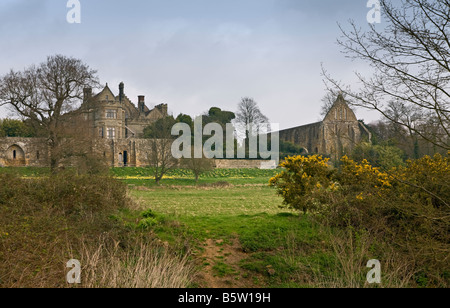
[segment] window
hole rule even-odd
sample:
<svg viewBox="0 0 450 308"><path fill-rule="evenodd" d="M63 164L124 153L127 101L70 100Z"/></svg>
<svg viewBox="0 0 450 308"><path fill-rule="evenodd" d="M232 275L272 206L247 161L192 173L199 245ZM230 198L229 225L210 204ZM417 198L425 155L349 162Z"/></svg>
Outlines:
<svg viewBox="0 0 450 308"><path fill-rule="evenodd" d="M100 127L99 130L99 136L100 138L104 138L104 132L103 127Z"/></svg>
<svg viewBox="0 0 450 308"><path fill-rule="evenodd" d="M106 110L106 118L109 119L116 119L117 117L117 110Z"/></svg>
<svg viewBox="0 0 450 308"><path fill-rule="evenodd" d="M110 139L115 139L115 128L108 128L107 131L107 138Z"/></svg>

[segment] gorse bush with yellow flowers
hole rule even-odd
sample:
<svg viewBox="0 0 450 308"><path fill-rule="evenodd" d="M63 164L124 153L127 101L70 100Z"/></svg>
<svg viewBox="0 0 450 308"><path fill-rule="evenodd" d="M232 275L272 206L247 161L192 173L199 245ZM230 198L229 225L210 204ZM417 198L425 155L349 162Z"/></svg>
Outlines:
<svg viewBox="0 0 450 308"><path fill-rule="evenodd" d="M283 197L285 205L291 208L302 210L304 213L319 208L325 200L321 196L328 190L334 190L336 186L333 180L335 176L335 172L328 164L329 159L321 156L314 155L309 157L300 156L288 157L280 164L285 170L274 177L270 179L270 185L276 187L279 194Z"/></svg>
<svg viewBox="0 0 450 308"><path fill-rule="evenodd" d="M349 228L370 234L375 239L379 247L388 247L400 255L405 264L412 267L419 283L426 286L433 285L448 286L450 279L450 188L450 157L437 154L433 157L428 156L412 161L408 161L406 165L384 170L372 166L366 159L359 163L344 156L341 160L338 168L332 168L327 159L320 156L300 157L289 157L280 165L285 169L270 180L270 185L276 187L278 194L282 196L286 206L309 213L332 228ZM379 248L378 254L382 259L383 249Z"/></svg>

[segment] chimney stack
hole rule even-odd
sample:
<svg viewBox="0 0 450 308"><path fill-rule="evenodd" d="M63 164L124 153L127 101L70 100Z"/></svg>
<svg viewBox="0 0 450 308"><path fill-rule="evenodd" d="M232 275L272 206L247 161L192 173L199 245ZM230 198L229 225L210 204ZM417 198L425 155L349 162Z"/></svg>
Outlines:
<svg viewBox="0 0 450 308"><path fill-rule="evenodd" d="M124 98L124 84L122 81L119 85L119 101L122 102Z"/></svg>
<svg viewBox="0 0 450 308"><path fill-rule="evenodd" d="M138 97L138 106L139 112L144 112L145 110L145 96L141 96L143 95L139 96Z"/></svg>
<svg viewBox="0 0 450 308"><path fill-rule="evenodd" d="M83 103L86 103L92 96L92 88L84 88L83 91Z"/></svg>

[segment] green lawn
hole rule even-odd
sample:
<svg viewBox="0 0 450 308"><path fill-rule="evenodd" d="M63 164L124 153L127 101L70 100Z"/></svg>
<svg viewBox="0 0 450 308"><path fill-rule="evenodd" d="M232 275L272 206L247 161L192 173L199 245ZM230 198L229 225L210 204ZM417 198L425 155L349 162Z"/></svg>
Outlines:
<svg viewBox="0 0 450 308"><path fill-rule="evenodd" d="M190 249L198 259L205 250L205 243L212 240L217 244L219 250L222 244L225 250L212 260L204 261L205 271L208 264L217 276L231 281L230 286L248 286L241 281L252 280L252 286L273 287L309 287L308 281L317 273L327 273L335 264L332 251L329 246L323 244L326 240L319 227L312 223L309 218L289 209L282 208L282 198L276 194L275 189L268 186L268 180L280 170L236 169L217 169L204 174L200 178L199 183L195 183L191 171L179 169L171 171L161 182L161 186L156 186L151 176L151 168L114 168L110 171L113 176L129 185L130 196L136 202L136 209L123 210L110 218L123 222L130 227L154 232L160 239L176 249ZM39 177L49 175L49 170L45 168L0 168L0 172L17 172L23 177ZM239 253L241 257L237 265L230 261L233 253ZM226 250L228 246L235 245L237 240L239 251ZM241 285L234 285L239 278Z"/></svg>
<svg viewBox="0 0 450 308"><path fill-rule="evenodd" d="M134 234L145 234L167 247L177 255L188 255L198 268L200 275L191 287L294 287L370 287L366 280L367 269L366 262L371 259L393 258L389 253L381 254L386 244L371 237L370 231L362 229L330 227L314 214L304 215L283 206L282 199L268 183L270 178L281 170L235 169L217 169L202 175L197 184L189 170L178 169L170 171L157 186L151 176L152 170L148 168L114 168L109 171L112 176L128 185L128 195L133 202L123 202L124 206L109 214L107 220ZM409 274L402 274L403 260L387 259L384 264L394 267L386 271L385 285L397 287L409 282ZM0 173L17 174L24 178L44 178L50 175L49 168L0 168ZM414 278L419 286L428 284L426 274L419 273ZM9 236L9 232L4 231L0 237ZM95 205L99 201L93 198Z"/></svg>
<svg viewBox="0 0 450 308"><path fill-rule="evenodd" d="M202 243L209 239L213 239L219 243L231 243L236 237L247 256L240 261L240 271L232 270L227 263L226 253L212 264L218 275L222 276L229 271L229 276L250 275L260 275L258 285L266 287L308 287L303 275L311 275L315 272L326 272L329 267L335 264L330 250L324 250L322 245L324 237L319 230L308 218L288 209L280 208L283 200L267 185L268 177L260 184L244 185L237 184L225 187L168 186L132 189L130 194L137 202L142 210L151 210L158 215L161 222L154 225L153 229L162 240L172 243L188 240L197 248L202 249ZM181 223L174 228L174 221Z"/></svg>
<svg viewBox="0 0 450 308"><path fill-rule="evenodd" d="M3 167L5 168L0 168L0 173L11 174L18 174L18 175L26 178L29 177L35 177L46 176L50 174L51 173L50 168L34 167Z"/></svg>
<svg viewBox="0 0 450 308"><path fill-rule="evenodd" d="M195 182L192 171L184 169L174 169L165 174L161 183L162 186L189 186L213 184L219 182L226 182L235 185L268 184L268 179L277 174L279 170L242 169L215 169L200 175L198 183ZM145 186L149 187L156 186L154 179L152 176L152 168L134 168L112 168L111 173L113 176L131 185L140 186Z"/></svg>

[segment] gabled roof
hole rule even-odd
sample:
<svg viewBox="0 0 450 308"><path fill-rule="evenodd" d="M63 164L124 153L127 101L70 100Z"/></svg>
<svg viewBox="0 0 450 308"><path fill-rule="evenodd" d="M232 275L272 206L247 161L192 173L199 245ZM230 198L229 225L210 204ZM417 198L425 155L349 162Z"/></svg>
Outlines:
<svg viewBox="0 0 450 308"><path fill-rule="evenodd" d="M106 85L103 90L94 96L93 98L97 98L103 95L107 95L112 97L110 98L115 98L115 96L111 90L108 85L108 83L106 83Z"/></svg>
<svg viewBox="0 0 450 308"><path fill-rule="evenodd" d="M348 105L342 93L339 93L339 94L336 100L328 112L323 121L325 122L332 121L357 121L356 115L353 111Z"/></svg>

